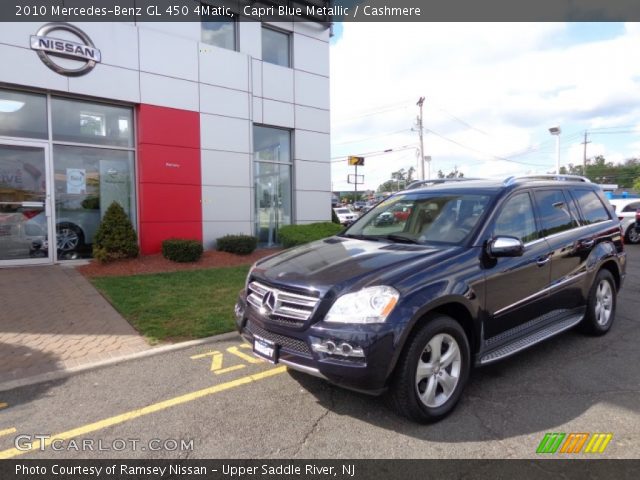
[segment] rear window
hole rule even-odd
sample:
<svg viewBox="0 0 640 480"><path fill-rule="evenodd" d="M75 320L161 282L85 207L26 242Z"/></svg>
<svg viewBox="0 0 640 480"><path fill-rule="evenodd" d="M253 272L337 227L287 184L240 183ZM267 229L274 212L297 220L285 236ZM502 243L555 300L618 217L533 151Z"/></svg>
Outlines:
<svg viewBox="0 0 640 480"><path fill-rule="evenodd" d="M573 194L577 201L586 224L592 224L607 221L610 219L608 211L596 193L591 190L574 190Z"/></svg>
<svg viewBox="0 0 640 480"><path fill-rule="evenodd" d="M352 212L348 209L344 208L339 208L341 209L335 209L335 212L339 214L348 214Z"/></svg>
<svg viewBox="0 0 640 480"><path fill-rule="evenodd" d="M636 212L638 208L639 210L640 208L640 202L635 202L627 205L622 211L623 212Z"/></svg>

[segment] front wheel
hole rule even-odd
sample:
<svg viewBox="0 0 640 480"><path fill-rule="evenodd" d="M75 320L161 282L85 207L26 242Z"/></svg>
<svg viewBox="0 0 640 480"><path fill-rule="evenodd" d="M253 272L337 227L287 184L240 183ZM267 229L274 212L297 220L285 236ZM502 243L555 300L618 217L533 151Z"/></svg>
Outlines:
<svg viewBox="0 0 640 480"><path fill-rule="evenodd" d="M460 398L469 376L470 366L470 348L465 332L458 322L445 315L434 315L409 339L398 364L389 394L389 399L392 406L398 413L418 422L427 423L438 421L446 416L453 410Z"/></svg>
<svg viewBox="0 0 640 480"><path fill-rule="evenodd" d="M581 325L583 330L593 335L603 335L608 332L612 325L614 320L616 307L616 283L610 271L603 269L598 272L589 294L586 313Z"/></svg>

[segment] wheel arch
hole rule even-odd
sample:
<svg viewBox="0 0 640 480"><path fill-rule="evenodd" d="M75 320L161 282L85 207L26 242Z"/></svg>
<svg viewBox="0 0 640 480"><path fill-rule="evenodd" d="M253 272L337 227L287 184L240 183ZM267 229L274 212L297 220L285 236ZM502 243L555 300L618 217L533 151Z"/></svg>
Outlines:
<svg viewBox="0 0 640 480"><path fill-rule="evenodd" d="M438 303L430 305L419 311L412 322L407 326L407 330L399 342L393 362L388 374L388 379L392 378L396 370L402 352L406 349L410 340L421 327L435 314L447 315L460 324L466 335L469 343L471 358L480 350L480 333L478 330L477 323L474 319L471 308L461 299L453 297L454 298L443 299Z"/></svg>
<svg viewBox="0 0 640 480"><path fill-rule="evenodd" d="M616 262L612 260L607 260L602 263L599 270L603 270L604 269L609 271L612 275L615 281L616 292L620 289L621 283L621 276L619 268Z"/></svg>

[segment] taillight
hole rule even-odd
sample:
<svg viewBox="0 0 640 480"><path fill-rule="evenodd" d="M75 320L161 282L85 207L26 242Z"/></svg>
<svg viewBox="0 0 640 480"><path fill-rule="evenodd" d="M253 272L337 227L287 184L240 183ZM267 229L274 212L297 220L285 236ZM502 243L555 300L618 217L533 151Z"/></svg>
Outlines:
<svg viewBox="0 0 640 480"><path fill-rule="evenodd" d="M640 224L640 207L638 210L637 208L636 215L636 222Z"/></svg>

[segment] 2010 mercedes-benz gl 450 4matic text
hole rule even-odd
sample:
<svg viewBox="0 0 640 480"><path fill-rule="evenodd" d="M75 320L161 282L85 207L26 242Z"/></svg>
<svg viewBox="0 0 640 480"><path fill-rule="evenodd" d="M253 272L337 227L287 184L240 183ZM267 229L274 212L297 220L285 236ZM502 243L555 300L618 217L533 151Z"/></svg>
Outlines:
<svg viewBox="0 0 640 480"><path fill-rule="evenodd" d="M251 268L235 309L238 331L252 344L255 355L328 380L337 385L374 394L387 393L396 411L418 422L436 421L449 414L459 400L473 366L492 363L575 326L595 335L606 334L614 321L617 295L625 275L625 255L619 222L599 187L579 177L516 177L503 181L475 180L446 183L401 192L377 205L339 235L288 250L258 262ZM400 203L411 212L399 222L377 222L380 218Z"/></svg>

